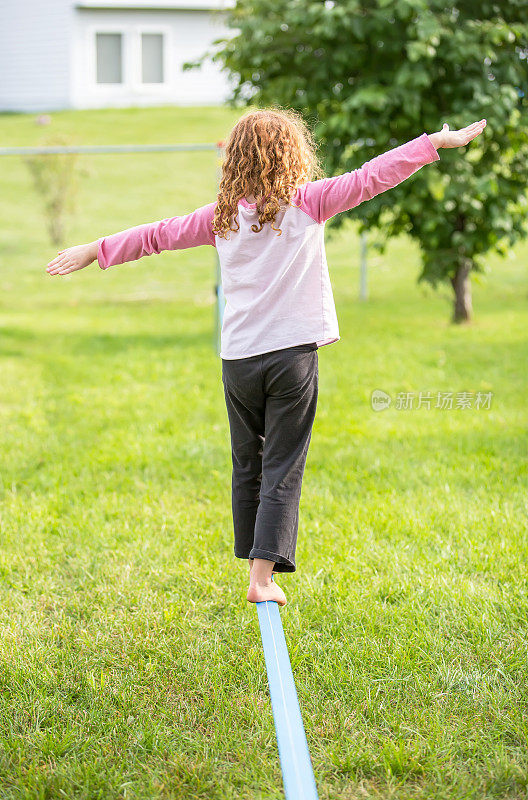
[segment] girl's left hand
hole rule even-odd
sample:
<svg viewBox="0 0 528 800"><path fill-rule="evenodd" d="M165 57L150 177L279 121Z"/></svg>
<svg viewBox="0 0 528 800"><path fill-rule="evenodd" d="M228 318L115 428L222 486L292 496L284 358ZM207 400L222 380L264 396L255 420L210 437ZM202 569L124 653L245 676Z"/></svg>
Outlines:
<svg viewBox="0 0 528 800"><path fill-rule="evenodd" d="M98 242L96 241L91 243L82 245L75 246L61 250L55 259L48 263L46 270L50 275L54 275L58 274L63 275L85 268L96 260L98 248Z"/></svg>
<svg viewBox="0 0 528 800"><path fill-rule="evenodd" d="M442 130L430 135L431 140L436 149L443 148L454 148L464 146L481 133L485 129L487 122L485 118L481 120L473 123L462 129L450 131L447 123L443 124Z"/></svg>

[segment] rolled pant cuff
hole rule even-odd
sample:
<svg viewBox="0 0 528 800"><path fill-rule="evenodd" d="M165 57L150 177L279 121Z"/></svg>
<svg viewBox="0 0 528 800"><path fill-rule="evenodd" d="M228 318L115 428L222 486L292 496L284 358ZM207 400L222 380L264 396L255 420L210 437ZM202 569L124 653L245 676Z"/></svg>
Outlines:
<svg viewBox="0 0 528 800"><path fill-rule="evenodd" d="M274 572L296 572L296 566L294 562L276 553L260 549L253 548L250 552L248 557L252 559L257 558L273 561L275 562Z"/></svg>

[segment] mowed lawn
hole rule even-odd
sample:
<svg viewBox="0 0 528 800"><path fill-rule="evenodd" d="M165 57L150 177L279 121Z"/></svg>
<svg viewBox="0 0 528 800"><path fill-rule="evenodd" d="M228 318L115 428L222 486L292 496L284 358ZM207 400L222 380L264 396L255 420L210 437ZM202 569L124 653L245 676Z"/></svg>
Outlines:
<svg viewBox="0 0 528 800"><path fill-rule="evenodd" d="M0 159L0 525L0 797L4 800L78 798L84 800L269 800L284 797L256 609L246 602L247 564L233 557L230 442L219 360L214 349L214 248L165 253L102 272L97 266L61 279L44 273L55 249L48 242L40 200L20 157ZM358 302L359 240L352 220L336 235L327 234L327 249L342 339L319 351L320 394L302 493L296 573L279 579L289 599L282 616L321 800L526 798L528 789L527 403L528 243L519 244L509 258L488 257L489 273L474 282L475 323L451 326L449 289L435 293L417 284L419 249L405 237L392 242L385 255L369 252L369 301ZM83 242L138 224L185 213L216 198L216 158L214 152L83 157L77 209L65 245ZM218 107L54 113L50 129L38 128L32 116L0 116L1 145L31 145L49 133L66 134L78 143L213 142L225 136L239 112ZM437 393L492 392L490 407L434 408ZM432 393L432 408L399 409L398 393ZM373 412L369 398L376 388L394 397L389 410Z"/></svg>

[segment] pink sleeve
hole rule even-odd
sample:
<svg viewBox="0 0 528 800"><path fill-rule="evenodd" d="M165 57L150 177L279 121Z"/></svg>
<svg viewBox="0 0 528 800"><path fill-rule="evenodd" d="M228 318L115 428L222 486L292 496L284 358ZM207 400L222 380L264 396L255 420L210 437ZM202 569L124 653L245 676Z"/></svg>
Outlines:
<svg viewBox="0 0 528 800"><path fill-rule="evenodd" d="M106 269L110 266L120 264L166 250L177 250L209 244L215 247L215 236L212 230L212 224L216 200L184 216L168 218L161 221L137 226L99 239L97 260L101 269Z"/></svg>
<svg viewBox="0 0 528 800"><path fill-rule="evenodd" d="M367 162L360 168L344 174L307 183L298 189L297 205L300 196L302 208L318 223L324 222L338 213L348 210L399 184L424 165L440 159L438 153L427 134L422 135L382 154Z"/></svg>

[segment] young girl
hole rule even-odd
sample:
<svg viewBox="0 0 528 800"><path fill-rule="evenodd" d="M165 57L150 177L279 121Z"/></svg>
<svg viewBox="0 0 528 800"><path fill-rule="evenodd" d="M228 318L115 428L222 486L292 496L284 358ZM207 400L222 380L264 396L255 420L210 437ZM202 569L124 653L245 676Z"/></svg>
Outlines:
<svg viewBox="0 0 528 800"><path fill-rule="evenodd" d="M318 396L318 348L340 339L324 244L324 222L399 184L423 166L439 159L438 149L464 146L484 130L486 119L452 132L446 123L440 132L422 135L365 163L361 168L334 177L311 180L321 173L312 136L300 115L294 111L270 108L244 113L227 138L220 188L216 200L186 215L139 226L61 251L46 267L50 275L64 275L86 267L96 260L102 269L163 251L210 245L217 248L221 269L222 287L226 302L221 335L222 376L232 445L232 508L236 557L250 560L250 580L247 601L273 600L284 606L285 594L272 578L272 572L294 572L301 486Z"/></svg>

